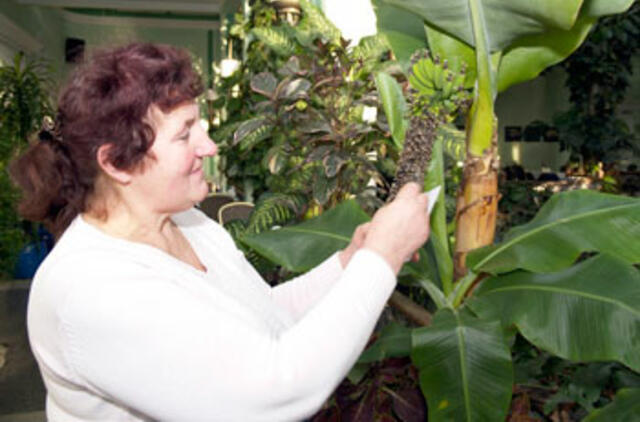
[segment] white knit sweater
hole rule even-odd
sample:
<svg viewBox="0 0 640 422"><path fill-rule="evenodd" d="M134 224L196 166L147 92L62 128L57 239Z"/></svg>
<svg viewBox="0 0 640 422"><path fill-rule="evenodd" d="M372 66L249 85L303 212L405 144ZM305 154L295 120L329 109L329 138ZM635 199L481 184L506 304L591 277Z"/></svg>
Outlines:
<svg viewBox="0 0 640 422"><path fill-rule="evenodd" d="M49 422L166 420L171 421L298 421L316 412L359 357L396 282L394 274L385 260L372 251L359 250L343 271L336 254L306 275L271 289L238 251L227 231L194 209L172 216L207 269L204 273L153 247L108 236L79 217L70 226L34 277L28 308L28 328L31 345L47 387L47 415Z"/></svg>

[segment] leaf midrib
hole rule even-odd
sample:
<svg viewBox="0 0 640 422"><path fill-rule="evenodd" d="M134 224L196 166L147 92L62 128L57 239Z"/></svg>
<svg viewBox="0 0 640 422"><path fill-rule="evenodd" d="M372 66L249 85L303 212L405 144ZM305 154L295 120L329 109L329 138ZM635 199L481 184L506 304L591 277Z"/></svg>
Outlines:
<svg viewBox="0 0 640 422"><path fill-rule="evenodd" d="M342 241L349 242L350 238L348 237L332 233L306 229L295 228L287 227L280 230L284 230L300 233L311 234L337 239Z"/></svg>
<svg viewBox="0 0 640 422"><path fill-rule="evenodd" d="M488 295L497 292L524 290L536 290L546 292L562 293L571 296L577 296L587 298L596 301L604 302L616 305L639 317L640 317L640 311L633 308L623 302L614 299L577 290L572 290L555 286L525 285L519 285L515 286L508 286L492 289L492 290L481 295Z"/></svg>
<svg viewBox="0 0 640 422"><path fill-rule="evenodd" d="M479 268L494 257L512 245L538 233L543 230L550 228L557 225L567 223L567 218L560 218L549 223L533 229L511 240L504 243L493 252L488 255L474 267L474 271ZM631 203L613 207L604 208L582 214L576 217L569 217L572 223L581 219L591 217L602 213L620 210L625 208L638 206L638 203Z"/></svg>
<svg viewBox="0 0 640 422"><path fill-rule="evenodd" d="M465 409L465 413L467 422L471 422L471 416L470 412L471 406L468 388L468 378L466 368L466 349L464 339L464 333L465 329L459 315L456 311L455 316L458 326L456 329L456 334L458 342L458 350L460 362L460 366L463 390Z"/></svg>

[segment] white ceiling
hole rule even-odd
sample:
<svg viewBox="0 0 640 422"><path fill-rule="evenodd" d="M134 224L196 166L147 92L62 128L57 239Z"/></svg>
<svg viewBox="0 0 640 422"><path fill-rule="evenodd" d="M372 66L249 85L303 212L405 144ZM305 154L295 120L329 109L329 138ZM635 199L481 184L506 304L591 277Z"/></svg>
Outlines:
<svg viewBox="0 0 640 422"><path fill-rule="evenodd" d="M84 8L109 9L128 11L169 12L178 13L198 13L213 14L220 13L225 0L150 0L15 0L18 4L57 7Z"/></svg>

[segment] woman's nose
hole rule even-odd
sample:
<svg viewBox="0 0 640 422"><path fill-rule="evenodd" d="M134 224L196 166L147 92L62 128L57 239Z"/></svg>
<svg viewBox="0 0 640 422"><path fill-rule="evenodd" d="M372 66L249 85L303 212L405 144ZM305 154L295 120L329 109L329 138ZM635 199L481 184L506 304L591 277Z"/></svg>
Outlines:
<svg viewBox="0 0 640 422"><path fill-rule="evenodd" d="M197 155L202 156L213 156L217 154L218 148L215 142L210 138L205 131L200 138L198 146L196 147L196 151Z"/></svg>

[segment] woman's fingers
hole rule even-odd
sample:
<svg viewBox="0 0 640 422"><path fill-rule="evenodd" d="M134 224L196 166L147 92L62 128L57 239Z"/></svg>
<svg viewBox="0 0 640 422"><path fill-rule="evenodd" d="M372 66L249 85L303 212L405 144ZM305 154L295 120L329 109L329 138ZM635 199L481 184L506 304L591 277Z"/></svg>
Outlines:
<svg viewBox="0 0 640 422"><path fill-rule="evenodd" d="M409 198L414 197L419 194L421 190L419 185L415 182L411 182L406 184L399 190L397 196L396 194L396 198Z"/></svg>

